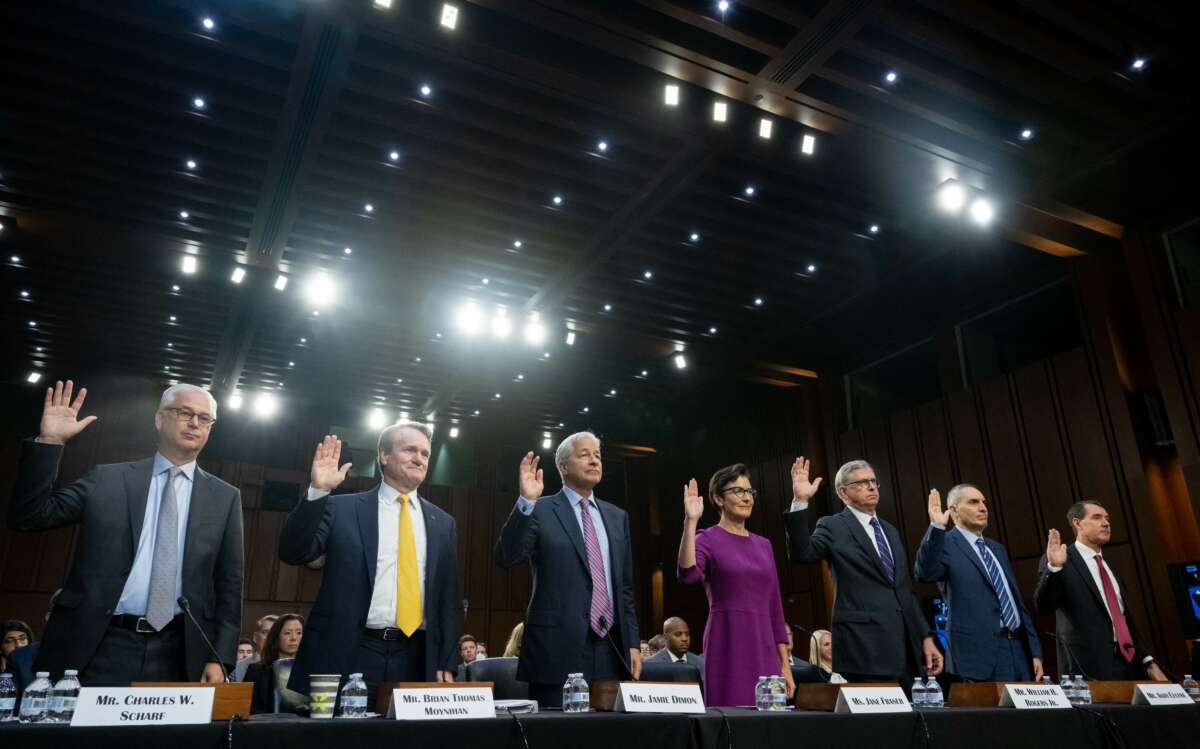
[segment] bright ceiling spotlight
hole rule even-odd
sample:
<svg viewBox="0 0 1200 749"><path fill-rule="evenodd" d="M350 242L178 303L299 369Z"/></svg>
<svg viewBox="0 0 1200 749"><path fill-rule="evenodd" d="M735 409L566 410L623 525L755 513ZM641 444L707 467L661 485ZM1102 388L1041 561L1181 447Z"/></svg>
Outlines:
<svg viewBox="0 0 1200 749"><path fill-rule="evenodd" d="M548 437L544 437L542 441L542 450L550 450L552 446L552 440Z"/></svg>
<svg viewBox="0 0 1200 749"><path fill-rule="evenodd" d="M664 103L668 106L675 106L679 105L680 93L679 85L667 84L664 89Z"/></svg>
<svg viewBox="0 0 1200 749"><path fill-rule="evenodd" d="M336 285L327 273L320 271L315 273L308 279L305 289L305 297L312 304L318 307L326 307L332 305L336 299L337 291Z"/></svg>
<svg viewBox="0 0 1200 749"><path fill-rule="evenodd" d="M503 340L508 338L512 331L512 323L503 307L498 307L491 323L491 330L493 337Z"/></svg>
<svg viewBox="0 0 1200 749"><path fill-rule="evenodd" d="M607 303L603 305L603 311L606 312L611 312L613 308L611 304Z"/></svg>
<svg viewBox="0 0 1200 749"><path fill-rule="evenodd" d="M608 148L607 141L602 140L597 143L597 150L602 153L606 152Z"/></svg>
<svg viewBox="0 0 1200 749"><path fill-rule="evenodd" d="M40 372L30 371L26 377L26 382L30 384L35 384L39 382L42 376Z"/></svg>
<svg viewBox="0 0 1200 749"><path fill-rule="evenodd" d="M375 7L379 9L386 10L391 8L393 0L373 0Z"/></svg>
<svg viewBox="0 0 1200 749"><path fill-rule="evenodd" d="M815 144L816 140L814 135L809 134L802 135L801 148L801 152L806 155L813 155L815 151Z"/></svg>
<svg viewBox="0 0 1200 749"><path fill-rule="evenodd" d="M576 338L576 333L573 331L568 331L565 341L566 345L573 346L575 342Z"/></svg>
<svg viewBox="0 0 1200 749"><path fill-rule="evenodd" d="M278 275L274 283L274 288L279 291L283 291L286 287L288 283L288 278L283 275Z"/></svg>
<svg viewBox="0 0 1200 749"><path fill-rule="evenodd" d="M555 195L552 199L552 203L556 206L561 206L563 203L563 198L559 195Z"/></svg>
<svg viewBox="0 0 1200 749"><path fill-rule="evenodd" d="M458 7L448 3L443 4L440 20L440 25L445 28L452 30L456 29L457 20L459 13Z"/></svg>
<svg viewBox="0 0 1200 749"><path fill-rule="evenodd" d="M539 345L544 342L546 335L545 326L541 323L537 312L532 312L530 318L524 328L524 340L531 345Z"/></svg>
<svg viewBox="0 0 1200 749"><path fill-rule="evenodd" d="M481 330L483 326L483 316L479 307L473 302L468 302L461 305L456 312L455 317L455 324L458 330L462 333L469 336L477 335Z"/></svg>
<svg viewBox="0 0 1200 749"><path fill-rule="evenodd" d="M194 170L198 167L198 163L193 159L188 159L185 161L185 165L188 170Z"/></svg>
<svg viewBox="0 0 1200 749"><path fill-rule="evenodd" d="M386 424L386 417L382 409L375 408L370 411L367 421L368 427L375 430L380 429Z"/></svg>
<svg viewBox="0 0 1200 749"><path fill-rule="evenodd" d="M699 241L701 237L698 232L692 232L689 237L690 241L694 243Z"/></svg>
<svg viewBox="0 0 1200 749"><path fill-rule="evenodd" d="M770 139L772 135L773 124L771 120L764 118L760 120L758 133L760 138L766 139Z"/></svg>
<svg viewBox="0 0 1200 749"><path fill-rule="evenodd" d="M814 264L809 264L806 269L808 273L815 273L818 267Z"/></svg>
<svg viewBox="0 0 1200 749"><path fill-rule="evenodd" d="M939 204L942 209L950 213L958 213L962 208L966 202L967 194L965 188L959 183L953 180L947 180L939 190L937 199Z"/></svg>
<svg viewBox="0 0 1200 749"><path fill-rule="evenodd" d="M1027 141L1033 139L1034 135L1034 131L1030 128L1026 128L1021 131L1020 136L1021 139Z"/></svg>
<svg viewBox="0 0 1200 749"><path fill-rule="evenodd" d="M730 0L718 0L717 7L720 13L724 13L728 11L731 5Z"/></svg>
<svg viewBox="0 0 1200 749"><path fill-rule="evenodd" d="M512 245L514 249L521 249L523 245L522 240L518 239L513 241Z"/></svg>
<svg viewBox="0 0 1200 749"><path fill-rule="evenodd" d="M227 408L233 411L237 411L240 410L243 404L243 397L237 393L233 393L226 399Z"/></svg>
<svg viewBox="0 0 1200 749"><path fill-rule="evenodd" d="M364 206L364 211L369 214L374 212L375 209L372 203L366 203Z"/></svg>
<svg viewBox="0 0 1200 749"><path fill-rule="evenodd" d="M194 109L201 110L205 109L207 105L206 100L202 97L193 97L192 104Z"/></svg>
<svg viewBox="0 0 1200 749"><path fill-rule="evenodd" d="M208 31L211 31L215 29L216 24L213 18L207 16L202 19L201 24L204 29Z"/></svg>
<svg viewBox="0 0 1200 749"><path fill-rule="evenodd" d="M388 155L389 160L393 162L398 162L400 158L400 153L395 150L391 150Z"/></svg>
<svg viewBox="0 0 1200 749"><path fill-rule="evenodd" d="M713 104L712 119L716 122L726 122L727 120L728 106L726 102L718 101Z"/></svg>
<svg viewBox="0 0 1200 749"><path fill-rule="evenodd" d="M898 73L895 71L888 70L884 77L885 82L889 84L893 84L897 82L898 78Z"/></svg>
<svg viewBox="0 0 1200 749"><path fill-rule="evenodd" d="M419 89L421 96L427 98L431 96L432 92L432 87L428 84L422 84Z"/></svg>
<svg viewBox="0 0 1200 749"><path fill-rule="evenodd" d="M653 272L650 270L645 270L643 273L643 278L646 280L651 280L653 277Z"/></svg>
<svg viewBox="0 0 1200 749"><path fill-rule="evenodd" d="M190 218L189 212L185 210L181 210L178 215L181 220L186 220Z"/></svg>
<svg viewBox="0 0 1200 749"><path fill-rule="evenodd" d="M1131 64L1131 69L1135 71L1141 71L1146 68L1147 62L1146 58L1140 57L1135 58Z"/></svg>
<svg viewBox="0 0 1200 749"><path fill-rule="evenodd" d="M753 301L754 305L757 306L761 306L765 303L762 297L755 297Z"/></svg>
<svg viewBox="0 0 1200 749"><path fill-rule="evenodd" d="M710 326L709 331L708 331L710 335L716 335L718 332L718 328L715 326Z"/></svg>
<svg viewBox="0 0 1200 749"><path fill-rule="evenodd" d="M994 217L994 209L990 201L981 197L975 199L972 203L969 210L972 220L981 226L986 226L991 222Z"/></svg>
<svg viewBox="0 0 1200 749"><path fill-rule="evenodd" d="M181 270L184 274L192 275L197 271L198 264L197 257L193 255L183 255Z"/></svg>
<svg viewBox="0 0 1200 749"><path fill-rule="evenodd" d="M450 428L448 435L451 439L455 439L459 437L460 432L459 428L455 426Z"/></svg>
<svg viewBox="0 0 1200 749"><path fill-rule="evenodd" d="M277 400L272 393L264 391L259 393L256 397L253 405L255 415L261 418L268 418L276 413L278 406Z"/></svg>
<svg viewBox="0 0 1200 749"><path fill-rule="evenodd" d="M879 224L871 224L868 229L869 233L874 234L878 234L880 230Z"/></svg>
<svg viewBox="0 0 1200 749"><path fill-rule="evenodd" d="M236 284L241 284L246 275L245 267L239 266L233 270L231 277L231 281Z"/></svg>
<svg viewBox="0 0 1200 749"><path fill-rule="evenodd" d="M676 368L681 370L687 368L687 360L683 354L678 354L674 356L673 361Z"/></svg>
<svg viewBox="0 0 1200 749"><path fill-rule="evenodd" d="M748 185L744 188L743 192L746 197L753 197L756 193L756 188L752 185Z"/></svg>

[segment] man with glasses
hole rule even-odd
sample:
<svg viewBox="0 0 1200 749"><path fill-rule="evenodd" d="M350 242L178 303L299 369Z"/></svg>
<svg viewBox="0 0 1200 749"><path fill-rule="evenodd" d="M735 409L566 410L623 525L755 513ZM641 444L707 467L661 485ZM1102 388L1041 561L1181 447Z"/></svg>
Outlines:
<svg viewBox="0 0 1200 749"><path fill-rule="evenodd" d="M72 399L74 383L69 380L47 389L38 438L23 443L8 520L11 530L38 531L80 524L72 565L48 621L34 668L59 676L66 668L78 669L81 682L88 686L126 685L132 681L224 681L223 664L232 668L240 628L243 572L243 539L240 491L199 468L195 462L210 437L218 406L206 389L181 383L165 390L154 418L158 437L156 455L139 461L95 466L84 478L54 490L65 443L96 421L97 416L78 417L88 391L84 388ZM201 628L214 645L221 662L214 661L197 627L186 620L178 602L185 597Z"/></svg>
<svg viewBox="0 0 1200 749"><path fill-rule="evenodd" d="M909 564L897 529L876 515L881 486L871 465L861 459L844 464L835 475L835 491L846 507L840 512L820 519L810 533L808 503L822 480L810 481L809 461L800 456L791 467L794 500L785 518L789 556L792 562L814 562L822 559L829 563L836 587L832 621L833 667L850 682L898 681L907 688L919 670L934 676L942 670L942 656L935 646L931 629L921 613L912 588Z"/></svg>

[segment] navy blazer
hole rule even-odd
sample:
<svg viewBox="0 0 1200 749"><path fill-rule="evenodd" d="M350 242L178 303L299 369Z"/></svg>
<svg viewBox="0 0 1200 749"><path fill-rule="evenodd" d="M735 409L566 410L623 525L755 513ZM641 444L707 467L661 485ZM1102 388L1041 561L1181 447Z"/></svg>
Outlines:
<svg viewBox="0 0 1200 749"><path fill-rule="evenodd" d="M924 582L937 584L948 607L948 646L946 670L968 679L979 681L990 678L996 667L995 633L1002 627L1000 605L979 556L960 532L951 527L944 529L930 525L917 551L914 564L916 577ZM1027 658L1042 658L1042 653L1035 626L1022 598L1004 546L994 540L985 538L985 542L1005 578L1015 601L1025 638Z"/></svg>
<svg viewBox="0 0 1200 749"><path fill-rule="evenodd" d="M375 580L378 546L378 486L367 491L309 501L305 497L288 516L280 535L279 554L281 561L296 565L307 563L325 555L322 583L308 620L287 688L308 695L310 673L349 673L366 623ZM427 541L423 610L426 631L425 680L436 681L436 670L453 671L457 655L456 643L459 630L459 581L457 571L457 532L454 518L428 501L420 499Z"/></svg>
<svg viewBox="0 0 1200 749"><path fill-rule="evenodd" d="M790 561L796 562L828 561L836 588L831 627L834 669L841 673L892 676L906 675L908 670L907 647L916 664L923 665L922 640L932 634L913 593L906 554L897 529L880 517L880 523L890 547L895 565L894 581L888 580L874 542L847 506L840 513L820 518L810 533L809 524L810 508L784 514Z"/></svg>
<svg viewBox="0 0 1200 749"><path fill-rule="evenodd" d="M516 678L532 684L560 684L570 672L583 671L582 658L590 626L591 580L581 529L566 494L561 491L556 494L540 498L528 516L514 506L502 529L494 551L496 564L507 569L528 560L533 576L532 594L525 615L525 627ZM615 621L610 632L623 660L628 665L630 649L639 647L632 578L632 561L628 515L616 506L596 498L596 505L603 519L609 543Z"/></svg>

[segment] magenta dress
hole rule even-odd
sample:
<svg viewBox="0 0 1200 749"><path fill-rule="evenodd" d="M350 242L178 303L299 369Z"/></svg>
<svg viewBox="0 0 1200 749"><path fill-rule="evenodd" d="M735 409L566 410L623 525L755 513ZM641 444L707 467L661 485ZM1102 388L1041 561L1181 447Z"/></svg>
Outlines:
<svg viewBox="0 0 1200 749"><path fill-rule="evenodd" d="M747 536L733 535L717 525L696 532L696 566L677 569L677 578L684 583L704 582L710 609L703 637L705 702L709 706L753 706L757 676L779 674L781 664L777 645L788 642L773 548L766 538L752 533Z"/></svg>

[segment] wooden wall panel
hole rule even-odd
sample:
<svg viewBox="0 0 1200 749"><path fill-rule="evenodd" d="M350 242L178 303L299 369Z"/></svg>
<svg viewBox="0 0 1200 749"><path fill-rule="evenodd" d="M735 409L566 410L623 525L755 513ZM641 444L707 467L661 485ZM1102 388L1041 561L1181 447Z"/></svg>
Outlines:
<svg viewBox="0 0 1200 749"><path fill-rule="evenodd" d="M915 413L908 411L894 416L891 420L892 452L894 463L894 478L895 488L893 495L897 511L897 525L910 561L929 523L927 507L928 486L924 479L919 447Z"/></svg>
<svg viewBox="0 0 1200 749"><path fill-rule="evenodd" d="M1023 533L1035 511L1031 477L1022 446L1022 436L1016 417L1010 391L1010 381L1006 378L1000 378L981 385L979 390L983 406L984 424L994 467L994 487L991 502L1002 506L1003 538L1012 556L1019 557L1037 554L1044 548L1044 542Z"/></svg>

